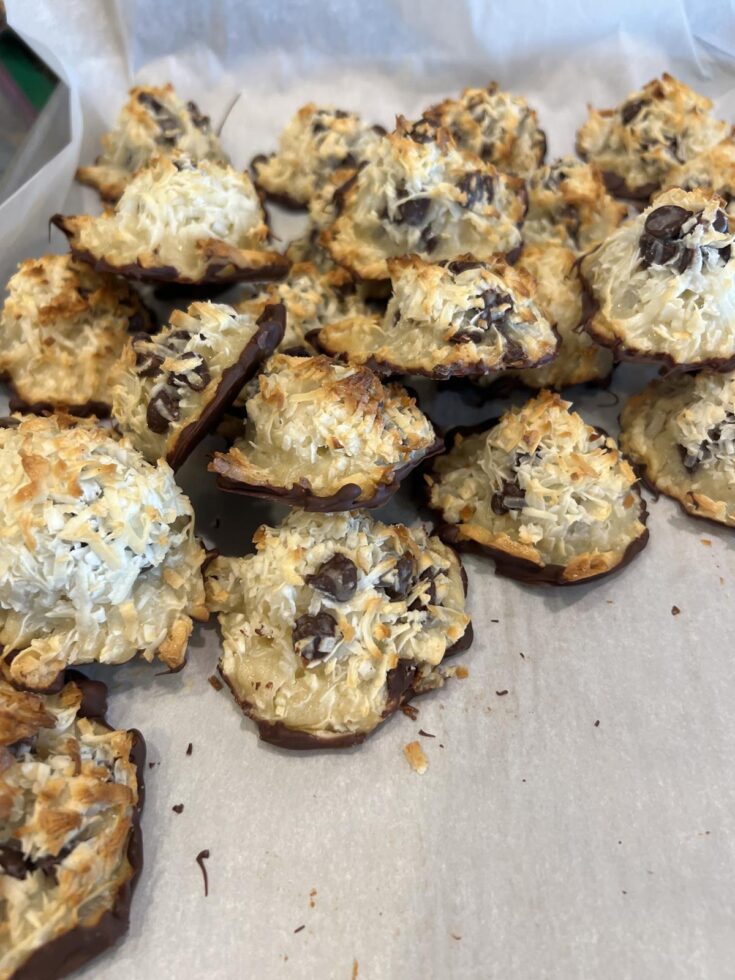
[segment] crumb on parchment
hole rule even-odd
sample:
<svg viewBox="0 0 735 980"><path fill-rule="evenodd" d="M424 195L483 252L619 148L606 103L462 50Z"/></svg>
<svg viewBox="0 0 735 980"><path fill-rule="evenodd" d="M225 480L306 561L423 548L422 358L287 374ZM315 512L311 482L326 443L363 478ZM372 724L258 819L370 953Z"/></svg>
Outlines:
<svg viewBox="0 0 735 980"><path fill-rule="evenodd" d="M413 770L419 774L424 774L428 768L428 759L422 749L418 741L413 741L404 746L403 752L406 758Z"/></svg>

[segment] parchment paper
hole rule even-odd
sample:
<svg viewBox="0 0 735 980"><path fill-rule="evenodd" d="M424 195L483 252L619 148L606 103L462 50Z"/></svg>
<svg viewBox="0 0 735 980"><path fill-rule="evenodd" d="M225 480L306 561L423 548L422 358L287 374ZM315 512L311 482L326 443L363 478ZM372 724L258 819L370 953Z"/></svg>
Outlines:
<svg viewBox="0 0 735 980"><path fill-rule="evenodd" d="M216 666L219 642L214 627L196 631L185 671L170 677L143 663L89 671L109 682L112 720L144 731L153 767L146 772L145 863L126 941L82 974L102 980L164 978L437 978L635 978L727 978L735 976L734 816L735 692L734 550L732 533L685 517L667 500L651 503L651 545L620 577L562 591L534 589L494 577L492 562L467 559L476 643L463 658L470 676L421 701L416 722L400 714L358 750L294 755L261 744L228 695L206 683ZM80 158L89 162L132 81L172 81L218 120L240 92L222 136L237 165L274 146L275 136L294 110L309 99L336 103L388 125L397 111L412 115L436 98L493 78L529 97L548 131L551 156L570 149L587 101L610 106L665 69L714 97L725 119L735 107L735 24L730 4L722 2L568 3L415 0L223 2L11 2L10 22L54 51L79 91L85 121ZM256 524L279 516L272 507L218 493L204 466L217 441L210 440L185 467L180 480L195 502L200 531L226 553L244 553ZM619 369L610 392L571 392L586 419L617 431L618 398L641 387L651 372L629 367ZM454 395L422 385L422 404L442 424L496 415L497 403L469 409ZM27 232L12 257L45 248L46 216L38 213L29 191ZM417 737L430 761L425 776L409 769L401 748ZM98 208L93 192L73 188L66 209ZM385 511L389 518L413 519L413 508L402 498ZM194 856L209 847L209 898ZM276 214L276 230L288 238L296 224Z"/></svg>

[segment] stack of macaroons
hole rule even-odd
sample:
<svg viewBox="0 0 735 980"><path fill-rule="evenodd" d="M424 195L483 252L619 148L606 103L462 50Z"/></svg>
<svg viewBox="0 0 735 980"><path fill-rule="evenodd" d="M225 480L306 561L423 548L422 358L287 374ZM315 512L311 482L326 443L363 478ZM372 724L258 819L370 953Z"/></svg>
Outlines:
<svg viewBox="0 0 735 980"><path fill-rule="evenodd" d="M708 100L667 74L607 110L592 109L577 133L576 153L546 163L546 134L525 98L492 85L467 90L398 121L391 132L343 108L309 103L296 112L271 153L258 153L248 168L228 155L207 116L168 86L133 88L96 161L76 174L106 202L103 213L52 217L68 239L69 253L25 260L10 281L0 317L0 373L10 389L12 417L0 420L0 804L11 817L0 825L0 975L59 974L86 961L122 934L141 857L137 818L142 799L142 738L104 724L102 689L72 669L158 657L170 672L183 668L194 621L217 614L222 636L221 675L264 739L290 749L358 744L409 699L441 686L459 670L445 661L473 641L460 550L492 557L498 573L532 584L573 585L617 571L639 554L649 537L641 481L679 501L687 513L735 527L735 263L730 218L735 191L735 142ZM205 493L240 493L241 506L256 513L261 499L290 507L285 519L255 531L253 554L208 557L194 530L194 508L175 480L193 476ZM657 363L667 371L623 408L620 445L574 411L574 385L606 385L621 359ZM499 417L442 435L420 407L426 389L459 412L458 387L475 401L508 396ZM416 469L426 521L392 525L379 510ZM266 203L307 212L302 233L279 249L271 234ZM192 450L215 432L230 445L212 444L207 464ZM420 375L422 396L403 385Z"/></svg>

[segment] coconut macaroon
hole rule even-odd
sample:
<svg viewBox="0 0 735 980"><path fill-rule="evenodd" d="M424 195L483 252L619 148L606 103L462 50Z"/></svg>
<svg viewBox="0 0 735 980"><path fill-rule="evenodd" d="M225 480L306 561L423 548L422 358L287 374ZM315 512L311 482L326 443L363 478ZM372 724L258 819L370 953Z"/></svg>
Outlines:
<svg viewBox="0 0 735 980"><path fill-rule="evenodd" d="M476 376L513 367L531 367L550 361L556 354L559 336L534 301L535 285L530 277L508 265L501 257L482 263L466 255L447 264L430 264L415 256L387 260L394 292L383 317L355 315L320 330L317 343L328 353L345 357L352 364L366 364L381 374L419 374L442 380L454 376Z"/></svg>
<svg viewBox="0 0 735 980"><path fill-rule="evenodd" d="M4 420L0 433L0 669L13 685L38 690L49 689L66 666L89 662L120 664L140 654L150 662L156 654L172 671L183 666L193 618L206 619L201 568L205 555L193 534L194 516L190 503L177 486L168 465L149 465L125 439L119 441L93 422L58 416Z"/></svg>
<svg viewBox="0 0 735 980"><path fill-rule="evenodd" d="M705 371L696 374L654 381L627 402L621 416L621 446L644 473L646 481L659 491L677 500L688 514L735 527L735 374Z"/></svg>
<svg viewBox="0 0 735 980"><path fill-rule="evenodd" d="M357 172L352 183L339 189L336 200L339 217L320 237L336 261L363 279L386 279L388 275L387 258L415 253L436 262L470 252L482 261L495 253L516 253L521 244L520 226L526 210L525 185L521 179L503 174L478 157L458 149L447 130L419 124L413 127L400 117L396 131L380 140L364 167Z"/></svg>
<svg viewBox="0 0 735 980"><path fill-rule="evenodd" d="M536 284L536 302L551 322L555 323L560 339L560 347L554 360L543 366L511 373L523 383L532 389L551 388L559 390L568 386L591 382L601 382L609 378L615 362L611 351L595 343L583 329L587 313L584 288L580 277L577 259L573 252L557 243L526 245L519 260L518 269L533 277Z"/></svg>
<svg viewBox="0 0 735 980"><path fill-rule="evenodd" d="M492 82L485 88L466 88L458 99L447 99L425 111L422 118L432 126L447 128L460 148L469 151L503 171L526 176L542 164L546 151L546 136L538 124L537 114L522 97L500 90L497 83Z"/></svg>
<svg viewBox="0 0 735 980"><path fill-rule="evenodd" d="M106 687L71 671L59 693L45 696L16 690L0 679L0 933L0 977L57 977L67 974L110 947L127 931L132 893L142 866L142 841L139 821L143 798L145 744L139 732L112 729L105 720Z"/></svg>
<svg viewBox="0 0 735 980"><path fill-rule="evenodd" d="M356 167L368 157L372 149L385 133L384 128L363 122L359 115L329 106L323 107L310 103L300 108L280 135L278 151L268 156L260 155L253 159L252 168L256 185L275 201L290 207L306 207L337 170L346 167Z"/></svg>
<svg viewBox="0 0 735 980"><path fill-rule="evenodd" d="M383 505L393 494L402 479L425 458L441 450L442 443L412 397L399 385L383 385L370 369L345 366L324 357L298 357L279 353L268 360L262 372L245 388L247 417L242 434L226 454L216 453L210 466L222 488L292 504L310 510L335 511Z"/></svg>
<svg viewBox="0 0 735 980"><path fill-rule="evenodd" d="M101 137L103 151L93 166L81 167L76 172L77 180L98 190L103 199L114 202L120 197L135 172L149 163L153 156L181 151L195 163L205 160L228 162L216 134L212 131L209 118L201 113L194 102L183 103L170 83L161 87L136 87L130 90L128 100L123 106L113 129Z"/></svg>
<svg viewBox="0 0 735 980"><path fill-rule="evenodd" d="M660 195L648 209L616 230L605 242L581 261L581 272L597 307L586 327L594 339L624 358L662 362L674 369L710 367L726 371L735 364L735 263L731 255L733 239L722 199L706 191L672 189Z"/></svg>
<svg viewBox="0 0 735 980"><path fill-rule="evenodd" d="M316 515L295 511L276 527L261 526L254 536L257 552L244 558L216 558L207 569L208 607L219 614L224 649L219 668L240 706L257 723L261 738L291 749L349 746L359 742L412 696L440 686L453 670L441 667L442 659L471 645L472 631L465 609L466 579L455 552L423 528L381 524L364 513Z"/></svg>
<svg viewBox="0 0 735 980"><path fill-rule="evenodd" d="M669 182L669 175L677 167L724 139L730 130L730 125L711 116L713 103L667 73L630 95L621 105L613 109L596 110L590 106L588 119L577 132L576 149L582 158L593 163L603 172L608 188L618 196L645 200L658 188Z"/></svg>
<svg viewBox="0 0 735 980"><path fill-rule="evenodd" d="M195 163L183 154L158 156L132 178L114 208L99 216L55 216L50 220L67 235L73 255L101 270L115 272L131 278L193 285L279 278L286 274L289 263L285 257L264 247L269 234L259 197L249 177L222 163L207 160Z"/></svg>
<svg viewBox="0 0 735 980"><path fill-rule="evenodd" d="M735 201L735 141L730 138L708 149L672 170L667 181L668 186L691 190L702 188L710 189L725 200L727 213L734 214L733 201Z"/></svg>
<svg viewBox="0 0 735 980"><path fill-rule="evenodd" d="M113 414L121 429L149 462L164 459L176 470L206 434L213 429L261 362L274 351L284 334L286 312L281 304L265 305L259 314L237 312L228 305L195 301L186 311L173 311L169 326L154 336L139 333L127 345L113 377Z"/></svg>
<svg viewBox="0 0 735 980"><path fill-rule="evenodd" d="M308 335L322 326L339 320L351 313L365 312L366 308L355 293L352 279L347 271L336 267L323 272L313 262L302 262L292 266L286 279L279 283L269 285L263 294L238 303L236 307L241 312L257 310L264 301L283 304L286 312L286 330L280 345L280 350L287 351L296 348L313 352L312 344L306 339Z"/></svg>
<svg viewBox="0 0 735 980"><path fill-rule="evenodd" d="M608 193L600 171L595 167L567 155L534 172L527 178L528 210L523 228L524 243L537 243L554 242L576 252L585 251L606 238L626 217L627 208Z"/></svg>
<svg viewBox="0 0 735 980"><path fill-rule="evenodd" d="M81 414L109 412L109 373L122 351L131 331L145 331L151 328L150 314L135 291L117 277L96 273L87 265L75 261L68 255L44 255L22 262L8 284L8 294L0 315L0 374L10 381L13 391L12 410L58 410Z"/></svg>
<svg viewBox="0 0 735 980"><path fill-rule="evenodd" d="M457 433L449 452L437 460L428 479L430 504L443 518L442 538L453 544L490 555L496 561L496 573L523 581L567 585L599 578L631 560L647 543L646 509L638 488L636 475L611 438L588 425L555 393L545 390L523 406L511 408L492 427L468 435Z"/></svg>

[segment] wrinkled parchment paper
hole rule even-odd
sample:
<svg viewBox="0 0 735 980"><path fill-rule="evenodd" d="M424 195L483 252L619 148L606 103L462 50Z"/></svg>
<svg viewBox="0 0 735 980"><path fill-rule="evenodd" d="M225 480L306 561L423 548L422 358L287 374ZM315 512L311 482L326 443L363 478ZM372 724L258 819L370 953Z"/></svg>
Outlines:
<svg viewBox="0 0 735 980"><path fill-rule="evenodd" d="M109 682L112 721L144 731L153 767L146 771L145 862L126 941L83 972L100 980L164 978L401 978L715 979L733 977L735 954L733 825L735 810L735 556L732 533L683 516L670 501L651 503L651 545L620 577L559 592L495 579L491 562L467 559L476 643L463 658L470 676L419 702L416 721L399 714L360 749L291 755L260 743L228 695L207 684L219 654L215 628L196 631L185 671L170 677L143 663L89 671ZM712 0L588 3L379 0L276 0L256 2L9 0L10 23L53 51L79 94L85 128L71 152L90 162L130 83L171 81L219 121L239 93L222 135L236 165L273 147L276 133L297 107L311 98L361 110L368 119L389 124L397 111L410 116L437 98L492 78L530 98L549 133L550 156L570 150L587 101L608 106L665 69L713 97L724 119L735 109L735 20L729 3ZM180 479L197 506L199 530L226 553L246 552L254 526L281 513L267 505L218 493L204 466L217 441L211 439L187 464ZM2 250L5 262L49 247L41 202L66 190L70 169L56 172L52 186L28 188L25 234ZM571 392L585 418L616 431L619 399L642 386L651 372L624 366L609 392ZM469 410L453 395L422 386L423 405L443 424L496 415L496 402ZM401 748L418 738L430 762L423 777L409 769ZM93 192L72 187L66 210L98 208ZM413 519L411 505L401 498L386 510L388 518ZM194 857L208 847L209 898ZM276 214L275 229L287 239L299 223ZM65 247L54 231L51 248Z"/></svg>

